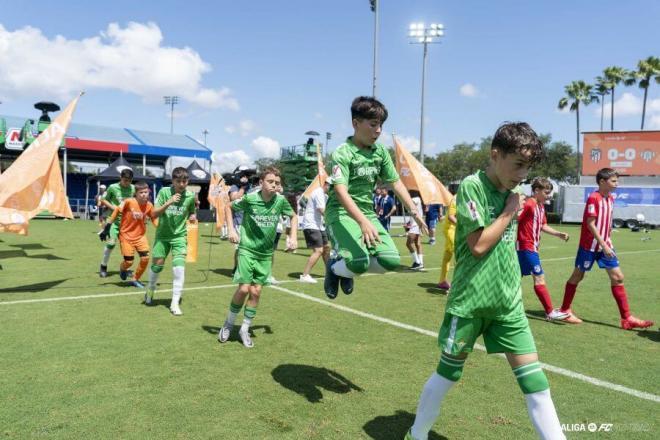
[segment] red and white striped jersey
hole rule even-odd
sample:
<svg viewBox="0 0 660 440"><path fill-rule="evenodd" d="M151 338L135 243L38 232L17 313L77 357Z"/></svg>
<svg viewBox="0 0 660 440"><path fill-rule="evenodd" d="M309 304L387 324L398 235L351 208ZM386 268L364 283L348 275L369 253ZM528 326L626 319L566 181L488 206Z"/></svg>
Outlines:
<svg viewBox="0 0 660 440"><path fill-rule="evenodd" d="M583 249L594 252L602 250L596 239L587 226L587 220L591 217L595 218L595 226L600 236L609 247L612 247L611 236L612 215L614 199L612 194L605 197L597 191L593 191L588 197L583 216L580 239L580 245Z"/></svg>
<svg viewBox="0 0 660 440"><path fill-rule="evenodd" d="M538 203L534 197L529 197L525 202L518 218L518 229L516 246L517 250L525 250L534 252L538 252L541 235L543 225L547 223L545 209L543 205Z"/></svg>

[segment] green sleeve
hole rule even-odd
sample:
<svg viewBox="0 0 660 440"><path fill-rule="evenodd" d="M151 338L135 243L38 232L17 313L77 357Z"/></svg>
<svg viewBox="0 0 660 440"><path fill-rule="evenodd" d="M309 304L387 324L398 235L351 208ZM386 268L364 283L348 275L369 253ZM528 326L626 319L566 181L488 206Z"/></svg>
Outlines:
<svg viewBox="0 0 660 440"><path fill-rule="evenodd" d="M389 153L385 148L381 146L380 151L382 157L382 161L381 168L379 176L381 181L388 183L392 183L397 181L400 179L393 162L391 157Z"/></svg>
<svg viewBox="0 0 660 440"><path fill-rule="evenodd" d="M241 198L236 200L234 200L231 204L232 210L235 212L240 212L245 211L248 205L247 202L247 197L245 196Z"/></svg>
<svg viewBox="0 0 660 440"><path fill-rule="evenodd" d="M333 185L338 184L342 184L347 186L350 178L350 154L347 153L346 149L338 148L332 155L332 171Z"/></svg>
<svg viewBox="0 0 660 440"><path fill-rule="evenodd" d="M115 188L113 185L109 185L107 189L105 195L106 196L101 198L113 204L114 205L116 205L116 200L117 200L115 192Z"/></svg>
<svg viewBox="0 0 660 440"><path fill-rule="evenodd" d="M486 220L489 216L488 209L483 196L483 191L479 182L473 179L467 178L460 184L456 199L457 224L468 234L486 226Z"/></svg>
<svg viewBox="0 0 660 440"><path fill-rule="evenodd" d="M157 197L155 204L156 207L159 207L166 203L168 198L165 190L161 189L158 194Z"/></svg>
<svg viewBox="0 0 660 440"><path fill-rule="evenodd" d="M292 217L295 213L292 208L289 202L283 197L282 198L281 208L280 210L281 214L288 217Z"/></svg>

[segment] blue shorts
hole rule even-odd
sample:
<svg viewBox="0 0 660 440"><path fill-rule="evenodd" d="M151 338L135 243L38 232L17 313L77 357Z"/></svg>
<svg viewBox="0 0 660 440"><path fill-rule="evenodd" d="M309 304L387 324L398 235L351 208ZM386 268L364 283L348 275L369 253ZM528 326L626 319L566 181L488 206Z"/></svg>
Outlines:
<svg viewBox="0 0 660 440"><path fill-rule="evenodd" d="M437 225L438 222L438 218L436 217L431 218L427 217L426 220L427 225L429 229L435 229Z"/></svg>
<svg viewBox="0 0 660 440"><path fill-rule="evenodd" d="M596 261L601 269L613 269L619 267L619 262L616 256L609 258L601 251L595 252L584 249L579 246L575 262L575 267L584 272L590 271L593 265L594 261Z"/></svg>
<svg viewBox="0 0 660 440"><path fill-rule="evenodd" d="M536 275L536 276L544 274L541 264L539 254L535 252L527 250L517 251L522 276L531 275Z"/></svg>

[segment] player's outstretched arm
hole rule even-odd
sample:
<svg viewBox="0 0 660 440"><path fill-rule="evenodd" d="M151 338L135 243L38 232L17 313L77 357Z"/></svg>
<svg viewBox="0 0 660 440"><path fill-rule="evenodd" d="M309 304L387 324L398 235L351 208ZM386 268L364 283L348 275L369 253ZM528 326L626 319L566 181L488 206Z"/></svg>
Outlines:
<svg viewBox="0 0 660 440"><path fill-rule="evenodd" d="M541 229L544 232L555 237L557 237L567 242L569 239L569 234L562 232L558 231L546 224L544 224Z"/></svg>
<svg viewBox="0 0 660 440"><path fill-rule="evenodd" d="M229 203L225 205L225 219L227 226L228 233L228 237L230 242L236 244L239 240L238 235L235 229L233 221L233 216L232 205L233 204Z"/></svg>
<svg viewBox="0 0 660 440"><path fill-rule="evenodd" d="M478 229L467 235L466 240L471 253L477 258L481 258L493 248L501 238L509 224L517 214L518 211L521 207L524 200L521 194L513 193L508 196L505 207L503 211L498 218L485 228Z"/></svg>
<svg viewBox="0 0 660 440"><path fill-rule="evenodd" d="M409 212L420 228L421 232L425 235L428 235L429 233L428 227L417 211L417 209L408 191L403 183L399 180L392 184L395 193L404 204Z"/></svg>

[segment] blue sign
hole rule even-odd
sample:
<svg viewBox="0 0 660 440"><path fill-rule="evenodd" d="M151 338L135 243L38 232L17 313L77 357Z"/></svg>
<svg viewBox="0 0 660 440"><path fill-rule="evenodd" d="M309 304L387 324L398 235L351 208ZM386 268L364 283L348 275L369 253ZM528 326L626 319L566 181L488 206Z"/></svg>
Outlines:
<svg viewBox="0 0 660 440"><path fill-rule="evenodd" d="M617 188L613 195L615 200L614 205L616 206L625 207L631 205L653 205L660 206L660 188L639 188L632 187L630 188ZM595 187L585 187L584 194L584 199L585 203L590 193L598 189Z"/></svg>

